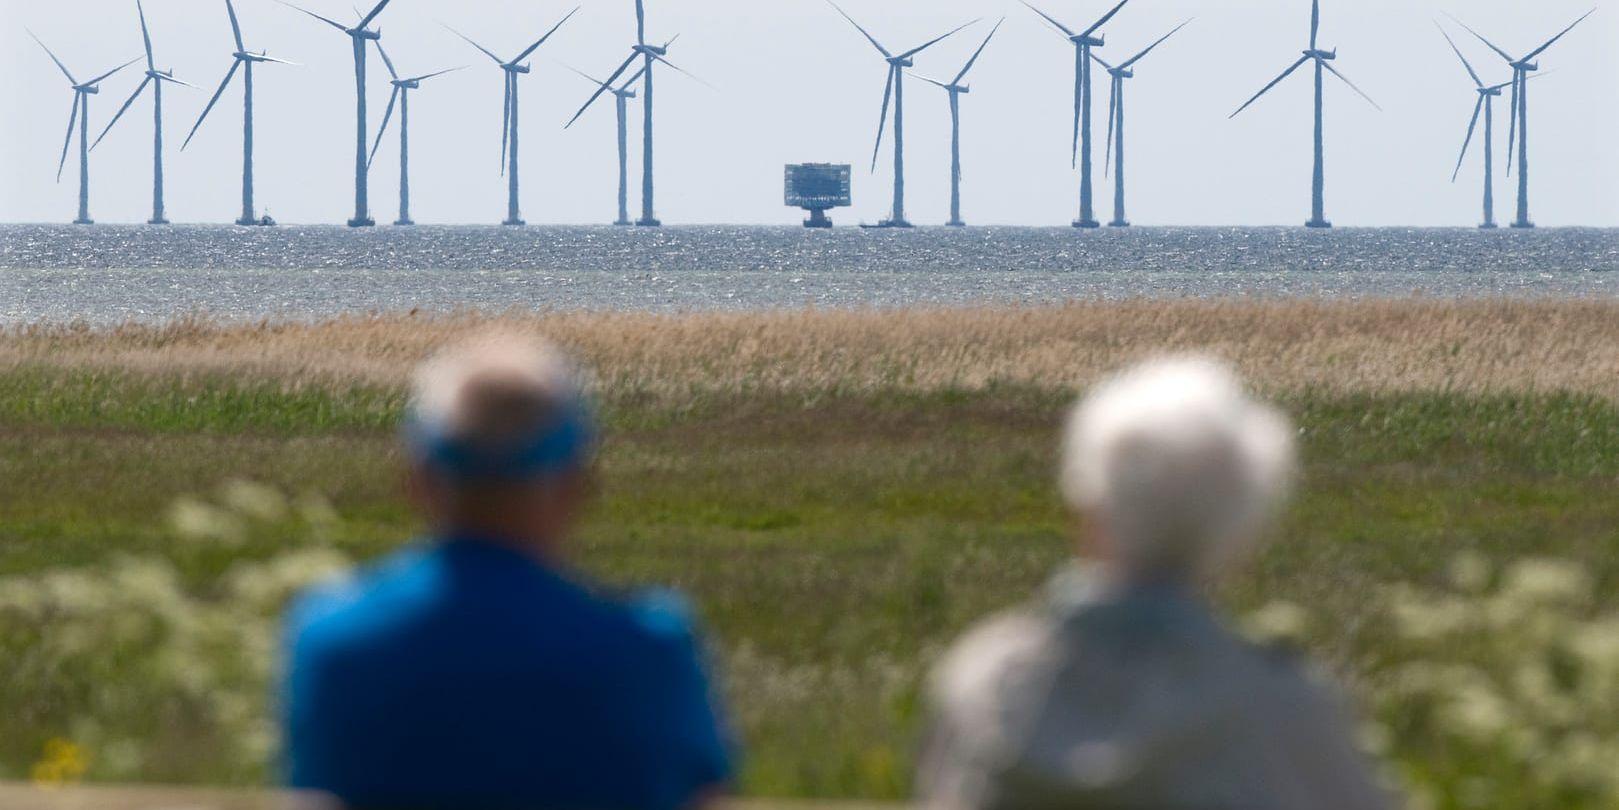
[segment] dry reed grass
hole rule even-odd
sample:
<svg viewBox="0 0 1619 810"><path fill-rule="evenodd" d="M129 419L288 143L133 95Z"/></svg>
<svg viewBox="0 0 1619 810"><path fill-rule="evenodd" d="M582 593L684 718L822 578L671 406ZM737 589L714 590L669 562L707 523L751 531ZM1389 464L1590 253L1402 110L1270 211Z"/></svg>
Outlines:
<svg viewBox="0 0 1619 810"><path fill-rule="evenodd" d="M1235 362L1265 391L1340 393L1443 391L1462 393L1579 392L1619 401L1619 303L1588 301L1446 301L1410 299L1331 303L1300 301L1158 301L1077 303L1053 307L885 311L809 311L733 314L595 314L348 317L314 324L270 323L231 326L202 319L121 327L35 326L0 330L0 370L34 367L121 372L165 377L226 375L279 381L290 386L398 385L411 365L438 345L479 329L502 328L538 332L568 347L596 371L603 394L663 395L822 392L977 390L1001 384L1068 390L1138 357L1166 352L1207 351Z"/></svg>

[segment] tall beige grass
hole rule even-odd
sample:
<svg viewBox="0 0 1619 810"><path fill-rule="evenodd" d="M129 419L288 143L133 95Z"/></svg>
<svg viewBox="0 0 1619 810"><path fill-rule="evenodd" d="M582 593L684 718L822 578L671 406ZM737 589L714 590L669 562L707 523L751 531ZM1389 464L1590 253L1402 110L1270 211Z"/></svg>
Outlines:
<svg viewBox="0 0 1619 810"><path fill-rule="evenodd" d="M270 379L296 386L398 385L412 364L444 343L473 331L495 328L533 331L563 344L593 370L604 393L656 394L971 389L1007 384L1059 389L1081 387L1102 373L1143 356L1197 350L1228 358L1266 391L1379 392L1452 391L1466 393L1571 391L1619 399L1619 303L1587 301L1523 302L1410 300L1329 303L1293 301L1208 301L1080 303L1049 307L870 311L807 311L741 314L594 314L347 317L313 324L228 325L203 319L107 328L36 326L0 330L0 369L42 366L168 376L226 375Z"/></svg>

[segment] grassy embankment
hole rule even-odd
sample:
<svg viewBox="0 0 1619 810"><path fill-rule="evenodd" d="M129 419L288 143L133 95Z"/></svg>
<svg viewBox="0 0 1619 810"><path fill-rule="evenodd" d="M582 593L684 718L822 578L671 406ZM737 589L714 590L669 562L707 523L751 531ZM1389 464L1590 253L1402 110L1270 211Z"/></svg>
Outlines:
<svg viewBox="0 0 1619 810"><path fill-rule="evenodd" d="M1580 562L1611 603L1619 581L1619 306L1581 303L1411 303L1138 303L1035 310L691 316L583 315L507 321L555 337L589 363L607 426L604 499L581 547L581 563L616 583L672 583L694 596L726 665L728 689L748 749L747 792L781 796L897 797L906 791L909 754L920 725L918 682L932 656L970 621L1025 597L1065 555L1067 523L1051 486L1055 440L1065 404L1098 374L1145 355L1199 348L1230 359L1298 419L1306 461L1304 487L1273 544L1252 571L1222 589L1221 599L1241 610L1283 597L1316 611L1308 646L1363 691L1383 633L1371 594L1382 582L1438 583L1457 552L1474 551L1495 562L1542 554ZM414 528L399 496L392 428L400 413L402 377L413 360L479 320L398 318L293 326L14 330L0 335L0 577L96 567L125 556L168 558L188 582L207 584L240 558L275 554L274 534L222 552L187 545L164 519L177 497L214 494L224 480L245 479L328 499L342 516L332 542L362 560L397 546ZM133 689L139 754L87 752L90 777L250 784L265 771L212 756L207 725L177 729L161 695L139 695L113 660L101 671L110 681L38 685L4 682L42 673L0 663L0 778L24 778L48 739L76 737L76 703L109 688Z"/></svg>

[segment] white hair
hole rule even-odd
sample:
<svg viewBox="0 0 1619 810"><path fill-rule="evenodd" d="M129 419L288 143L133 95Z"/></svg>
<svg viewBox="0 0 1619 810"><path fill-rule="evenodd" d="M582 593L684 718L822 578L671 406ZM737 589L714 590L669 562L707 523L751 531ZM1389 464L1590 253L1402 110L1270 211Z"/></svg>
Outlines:
<svg viewBox="0 0 1619 810"><path fill-rule="evenodd" d="M1070 508L1101 524L1119 562L1132 571L1192 578L1208 577L1249 549L1286 495L1296 461L1290 421L1276 410L1247 396L1234 372L1225 365L1203 358L1189 357L1148 362L1099 385L1074 408L1069 419L1061 469L1061 490Z"/></svg>
<svg viewBox="0 0 1619 810"><path fill-rule="evenodd" d="M413 419L434 426L445 434L487 449L527 435L575 401L580 391L572 366L560 352L543 341L515 334L489 332L444 350L421 365L413 376L409 408Z"/></svg>

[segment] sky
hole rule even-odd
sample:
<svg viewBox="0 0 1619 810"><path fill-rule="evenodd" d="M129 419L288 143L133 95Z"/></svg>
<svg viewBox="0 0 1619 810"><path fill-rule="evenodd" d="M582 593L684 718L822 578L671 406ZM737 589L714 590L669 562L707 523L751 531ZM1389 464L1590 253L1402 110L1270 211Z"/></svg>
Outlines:
<svg viewBox="0 0 1619 810"><path fill-rule="evenodd" d="M883 219L891 197L891 136L874 173L870 169L886 67L879 54L823 0L648 0L649 40L681 35L668 57L714 87L664 69L657 83L657 213L666 224L796 223L804 214L783 205L783 164L818 161L854 164L854 207L832 214L842 224ZM1233 121L1226 116L1298 57L1308 40L1307 0L1134 0L1105 29L1104 59L1127 58L1188 17L1194 21L1139 64L1128 86L1127 177L1131 220L1140 225L1299 225L1309 214L1312 86L1302 70ZM1469 78L1434 26L1441 11L1454 12L1508 51L1526 53L1590 8L1594 0L1325 0L1321 44L1340 49L1337 66L1382 105L1381 113L1329 76L1326 104L1328 217L1341 226L1471 226L1481 218L1482 141L1476 140L1458 181L1450 180L1476 98ZM1063 225L1077 215L1079 176L1069 165L1074 50L1066 40L1014 0L845 0L844 7L892 51L912 48L970 19L984 20L916 57L915 74L953 77L1000 16L1007 21L972 72L962 109L964 219L975 225ZM386 48L405 75L465 65L469 68L429 82L411 97L412 214L420 223L496 223L505 216L506 186L499 173L501 74L493 63L440 26L448 23L503 55L517 53L567 13L576 0L396 0L379 18ZM270 0L236 0L248 46L301 64L255 69L258 198L262 208L283 223L341 223L352 213L355 98L350 41L340 33ZM142 53L134 0L0 0L0 112L0 222L68 222L77 209L76 159L54 180L73 93L24 28L32 29L83 79ZM533 56L533 73L522 78L522 207L529 223L606 223L616 216L616 137L612 103L606 98L568 130L562 126L594 88L567 66L604 76L626 56L634 35L633 0L584 0L581 11ZM1619 226L1619 8L1605 7L1539 59L1548 76L1531 86L1532 216L1542 226ZM240 210L241 98L239 79L183 154L179 145L230 65L233 47L224 0L145 0L159 66L204 89L171 88L165 95L167 203L174 222L230 222ZM149 96L139 101L91 155L92 213L100 222L145 222L151 208L152 120ZM944 91L913 79L905 85L908 215L918 225L948 219L950 117ZM390 132L371 172L372 214L382 222L397 214L397 137ZM134 66L106 82L92 101L92 140L142 78ZM1098 217L1111 218L1112 182L1101 177L1108 85L1100 70L1095 98ZM1111 0L1042 0L1038 5L1076 29L1102 16ZM1511 78L1503 60L1452 25L1460 46L1489 83ZM369 87L373 136L390 89L373 51ZM348 0L304 0L306 8L346 22L354 18ZM1517 182L1497 173L1497 217L1509 221ZM1507 99L1497 106L1497 170L1506 154ZM639 177L639 101L632 111L632 176Z"/></svg>

